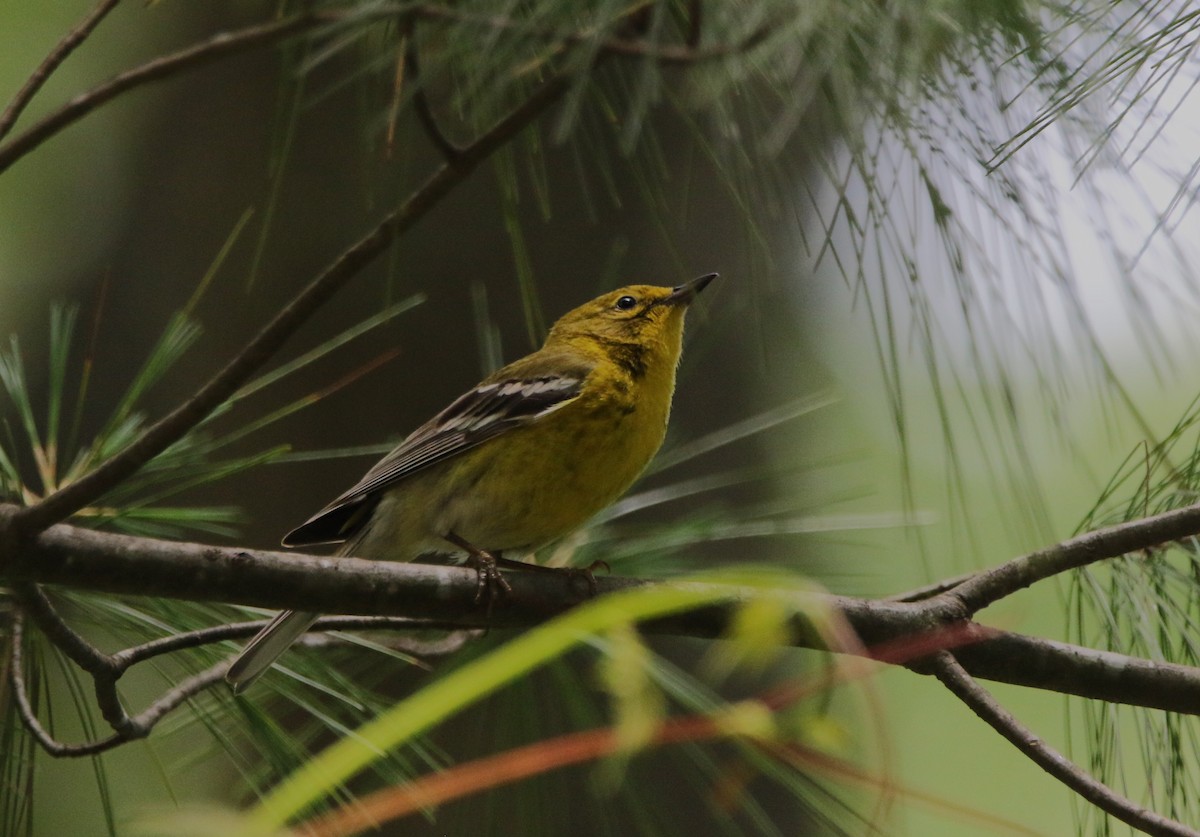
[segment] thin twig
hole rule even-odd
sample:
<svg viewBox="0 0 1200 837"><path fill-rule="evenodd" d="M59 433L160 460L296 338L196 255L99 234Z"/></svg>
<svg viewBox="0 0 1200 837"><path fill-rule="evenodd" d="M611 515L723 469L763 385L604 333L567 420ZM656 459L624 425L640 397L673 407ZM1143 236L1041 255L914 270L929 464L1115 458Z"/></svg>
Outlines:
<svg viewBox="0 0 1200 837"><path fill-rule="evenodd" d="M249 638L258 633L270 621L265 619L224 624L172 635L118 651L112 655L113 661L122 672L134 665L162 655L224 641ZM472 634L458 626L439 621L381 616L323 616L315 622L306 638L309 645L325 645L330 643L313 635L327 631L396 630L446 630L454 634ZM461 641L444 638L433 640L406 639L388 642L389 647L415 656L428 657L442 656L452 652L461 646Z"/></svg>
<svg viewBox="0 0 1200 837"><path fill-rule="evenodd" d="M45 635L75 663L90 674L111 674L117 671L113 658L99 650L70 627L60 616L42 590L36 584L17 584L12 586L28 612Z"/></svg>
<svg viewBox="0 0 1200 837"><path fill-rule="evenodd" d="M11 649L9 675L18 712L24 726L47 753L55 757L78 757L94 755L148 735L158 722L181 704L222 680L229 664L228 660L222 661L178 684L112 734L102 739L76 744L65 744L54 738L40 722L28 696L23 654L24 636L24 614L18 610L13 615L10 623L11 635Z"/></svg>
<svg viewBox="0 0 1200 837"><path fill-rule="evenodd" d="M11 614L10 627L11 634L10 641L9 678L18 714L26 728L42 748L52 756L61 757L88 755L117 746L127 740L122 734L116 733L104 739L84 745L65 745L59 742L42 726L30 701L26 685L24 665L24 614L18 609Z"/></svg>
<svg viewBox="0 0 1200 837"><path fill-rule="evenodd" d="M329 22L328 16L315 13L305 13L298 16L256 25L232 32L220 33L205 41L147 62L137 67L119 74L103 84L76 96L64 105L48 114L22 133L0 145L0 174L25 155L62 130L122 93L148 83L170 77L184 70L275 42L288 36Z"/></svg>
<svg viewBox="0 0 1200 837"><path fill-rule="evenodd" d="M421 75L416 34L410 32L404 51L405 70L413 87L413 105L419 121L429 139L442 155L446 163L452 166L457 165L462 155L462 149L448 139L438 123L429 100Z"/></svg>
<svg viewBox="0 0 1200 837"><path fill-rule="evenodd" d="M25 610L19 608L9 617L12 631L8 672L22 722L46 752L55 757L76 757L92 755L149 735L156 724L185 701L222 680L230 661L222 661L188 678L159 697L138 714L130 717L121 705L116 688L117 681L131 666L160 655L215 642L252 636L266 624L266 619L222 625L162 638L109 655L99 652L64 622L41 591L32 585L20 585L21 602L49 638L92 676L99 708L114 732L102 739L75 744L60 743L42 725L28 697L23 660ZM393 617L357 617L324 617L315 624L314 631L411 629L432 627L430 622ZM410 654L432 657L456 652L475 631L457 630L434 641L404 640L388 643L388 647ZM333 637L309 635L302 642L316 647L332 643Z"/></svg>
<svg viewBox="0 0 1200 837"><path fill-rule="evenodd" d="M117 690L117 681L124 671L117 667L112 657L103 653L70 627L58 613L40 588L33 584L13 585L23 605L45 635L76 664L91 676L97 704L103 718L118 735L137 737L132 720L126 711Z"/></svg>
<svg viewBox="0 0 1200 837"><path fill-rule="evenodd" d="M960 603L965 617L972 616L982 608L1034 583L1083 566L1200 535L1200 503L1190 506L1088 532L1060 543L1005 562L992 569L977 573L944 595Z"/></svg>
<svg viewBox="0 0 1200 837"><path fill-rule="evenodd" d="M29 76L0 116L0 139L7 135L21 114L48 79L69 55L81 44L121 0L99 0L95 7L73 28L62 38L34 71Z"/></svg>
<svg viewBox="0 0 1200 837"><path fill-rule="evenodd" d="M1196 837L1200 832L1134 803L1097 780L1046 743L1005 709L964 670L950 651L940 651L935 656L935 673L939 680L977 715L1040 767L1094 805L1125 823L1148 834L1178 837Z"/></svg>
<svg viewBox="0 0 1200 837"><path fill-rule="evenodd" d="M132 719L133 726L139 733L138 737L145 737L160 720L183 703L212 686L222 682L231 660L223 660L198 673L187 678L172 689L165 693Z"/></svg>

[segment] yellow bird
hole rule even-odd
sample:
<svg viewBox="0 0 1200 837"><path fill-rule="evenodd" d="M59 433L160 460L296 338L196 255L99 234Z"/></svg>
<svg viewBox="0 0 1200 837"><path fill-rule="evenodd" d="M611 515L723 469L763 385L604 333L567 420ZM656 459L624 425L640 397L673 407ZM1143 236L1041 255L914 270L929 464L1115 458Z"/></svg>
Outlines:
<svg viewBox="0 0 1200 837"><path fill-rule="evenodd" d="M379 560L410 561L429 554L464 554L480 573L481 590L507 586L494 567L498 555L510 551L526 553L568 535L622 495L642 472L664 440L674 388L687 307L718 274L709 274L675 288L635 285L609 292L567 313L553 325L542 348L495 372L412 433L345 492L282 540L287 547L340 542L339 554ZM251 640L230 666L226 679L238 693L260 676L319 616L311 612L284 611Z"/></svg>

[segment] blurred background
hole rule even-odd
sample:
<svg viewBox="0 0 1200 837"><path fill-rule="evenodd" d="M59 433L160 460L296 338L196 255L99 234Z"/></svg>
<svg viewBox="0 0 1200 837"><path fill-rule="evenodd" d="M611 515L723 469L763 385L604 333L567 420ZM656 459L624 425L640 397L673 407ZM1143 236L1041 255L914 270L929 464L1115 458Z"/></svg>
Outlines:
<svg viewBox="0 0 1200 837"><path fill-rule="evenodd" d="M566 130L558 115L477 172L308 323L277 359L288 362L390 306L420 295L422 301L244 403L214 426L221 433L319 392L323 398L235 443L240 456L286 444L290 455L187 492L186 502L238 508L236 524L187 537L266 548L363 473L376 456L498 364L530 351L553 318L599 292L629 282L674 285L710 270L722 273L692 313L667 450L757 420L764 429L646 478L635 492L712 476L725 487L631 513L613 526L630 543L613 572L655 575L743 560L780 563L837 593L884 596L1000 561L1074 533L1130 454L1169 435L1200 389L1195 350L1197 216L1193 210L1197 109L1191 52L1142 82L1131 72L1036 134L1070 90L1072 56L1090 73L1124 45L1079 21L1080 37L1039 4L942 4L946 25L934 25L913 3L866 4L905 23L861 55L822 50L851 25L826 21L792 59L795 87L766 71L719 95L671 69L646 93L636 72L597 74L602 102ZM55 302L79 306L74 357L93 362L79 438L100 432L175 314L185 307L201 330L194 344L138 404L152 418L170 409L225 363L294 293L408 193L440 161L408 109L388 120L396 57L376 42L340 42L336 33L219 60L116 99L5 170L0 195L0 335L17 335L33 398L45 393L50 311ZM831 695L833 750L934 800L854 785L845 795L887 834L1015 833L992 815L1044 834L1068 833L1075 821L1072 798L931 681L897 669L874 679L875 700L845 689ZM123 818L162 804L244 801L245 785L202 724L181 724L102 757L104 782L94 761L38 760L33 834L100 834L106 795ZM53 76L17 130L84 88L149 58L270 15L270 4L123 4ZM436 820L398 833L556 833L538 811L597 783L587 767L532 788L448 806ZM10 1L0 8L0 87L6 100L89 4ZM550 677L537 679L522 710L500 703L440 730L433 747L466 760L481 729L538 722L543 735L573 724L538 702L557 696ZM1059 696L989 685L1016 715L1063 749L1087 736L1081 708ZM1065 639L1068 595L1051 583L988 610L989 625ZM710 832L670 758L652 756L631 773L675 818L655 833ZM766 791L761 801L779 834L832 829L785 794ZM1170 26L1175 6L1129 4L1128 18ZM136 707L162 690L160 678L132 678L125 696ZM472 120L450 105L439 110L452 137L472 136ZM686 667L703 649L679 640L654 646ZM435 102L456 80L437 64L428 87ZM653 541L674 531L690 535L681 551ZM307 708L294 701L279 718L300 725ZM362 448L362 453L310 460L302 453ZM819 665L798 651L779 666ZM903 74L887 49L914 56ZM621 814L594 832L622 831ZM662 554L641 568L637 549ZM589 829L562 813L561 828ZM410 689L424 675L396 674ZM64 738L83 735L63 719Z"/></svg>

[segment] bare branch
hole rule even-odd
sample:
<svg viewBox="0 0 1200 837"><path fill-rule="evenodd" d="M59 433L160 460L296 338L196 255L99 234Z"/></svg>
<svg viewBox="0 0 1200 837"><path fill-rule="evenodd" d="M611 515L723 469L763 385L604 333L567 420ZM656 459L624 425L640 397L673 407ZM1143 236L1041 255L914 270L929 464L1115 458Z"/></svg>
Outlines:
<svg viewBox="0 0 1200 837"><path fill-rule="evenodd" d="M18 584L14 587L24 607L37 623L47 637L74 662L91 675L98 708L105 720L118 734L129 735L133 734L132 722L121 701L115 684L123 672L117 668L111 657L101 652L70 627L59 615L41 589L33 584Z"/></svg>
<svg viewBox="0 0 1200 837"><path fill-rule="evenodd" d="M87 672L94 674L111 674L117 671L117 667L111 657L103 653L71 628L59 615L41 589L33 584L18 584L13 586L26 610L46 636L74 662Z"/></svg>
<svg viewBox="0 0 1200 837"><path fill-rule="evenodd" d="M57 757L72 757L90 755L116 747L132 739L127 730L118 731L103 739L78 745L71 745L58 742L41 724L29 698L24 662L24 613L18 608L12 613L10 624L11 635L10 642L9 677L19 717L24 725L46 752Z"/></svg>
<svg viewBox="0 0 1200 837"><path fill-rule="evenodd" d="M145 737L160 720L183 703L214 685L223 683L224 676L230 664L231 660L223 660L198 673L187 678L152 703L147 708L132 719L133 732L130 737Z"/></svg>
<svg viewBox="0 0 1200 837"><path fill-rule="evenodd" d="M124 92L151 82L168 78L188 69L276 42L291 35L329 22L328 16L307 13L293 17L249 27L233 32L219 33L208 40L155 59L118 75L91 90L76 96L60 108L48 114L29 128L0 146L0 174L5 171L25 155L62 130Z"/></svg>
<svg viewBox="0 0 1200 837"><path fill-rule="evenodd" d="M965 582L975 577L978 573L973 571L949 578L940 580L911 590L885 597L884 600L898 602L915 602L925 600L941 594L960 586Z"/></svg>
<svg viewBox="0 0 1200 837"><path fill-rule="evenodd" d="M0 139L8 134L18 118L47 80L59 66L90 34L121 0L99 0L95 7L72 29L60 40L42 62L27 79L0 116Z"/></svg>
<svg viewBox="0 0 1200 837"><path fill-rule="evenodd" d="M113 661L122 672L134 665L162 655L224 641L244 639L254 636L270 621L264 619L224 624L176 634L125 649L112 655ZM460 630L457 625L437 621L381 616L331 616L318 619L300 643L312 646L329 644L328 639L319 635L323 632L332 631L435 630L442 629L451 631L455 634L470 634L474 632ZM390 648L426 658L451 653L461 647L463 637L430 640L417 640L409 638L388 643Z"/></svg>
<svg viewBox="0 0 1200 837"><path fill-rule="evenodd" d="M230 661L225 660L191 676L162 695L136 716L128 716L121 703L115 684L131 666L163 654L225 640L251 637L267 623L263 620L228 624L166 637L108 655L102 654L66 625L39 588L22 583L20 593L25 610L17 609L11 616L11 649L8 671L21 721L44 750L53 757L77 757L93 755L149 735L156 724L182 703L223 680ZM98 707L114 733L97 740L73 744L58 742L42 725L28 695L23 653L26 610L33 615L47 637L92 676ZM346 642L317 632L343 630L387 630L439 627L433 623L394 617L324 617L316 622L313 631L300 642L314 647ZM458 650L477 631L453 630L444 637L428 641L402 638L387 642L389 648L424 657L441 656Z"/></svg>
<svg viewBox="0 0 1200 837"><path fill-rule="evenodd" d="M1100 782L1047 744L1031 730L1023 725L972 679L949 651L941 651L936 655L934 665L936 677L977 715L1044 770L1096 806L1129 825L1148 834L1178 837L1196 837L1200 832L1136 804Z"/></svg>
<svg viewBox="0 0 1200 837"><path fill-rule="evenodd" d="M21 616L16 614L13 621L13 648L10 666L10 678L19 714L24 725L48 754L55 757L78 757L94 755L147 736L158 722L181 704L222 680L230 662L222 661L203 671L186 679L152 703L141 713L131 718L123 728L104 738L78 744L66 744L58 741L43 727L29 700L23 662Z"/></svg>
<svg viewBox="0 0 1200 837"><path fill-rule="evenodd" d="M557 575L509 573L513 594L498 602L490 618L475 602L476 575L466 568L312 556L175 542L96 532L59 524L42 533L0 567L0 578L127 594L229 602L272 608L295 608L331 613L397 615L425 621L422 626L450 628L515 627L537 624L572 607L588 595L587 586ZM987 628L955 618L959 605L941 597L915 603L876 601L811 593L805 597L816 611L838 610L868 648L899 640L906 642L959 625L977 632L974 643L955 652L973 676L1070 694L1190 714L1200 712L1200 669L1155 662ZM704 609L647 624L647 632L704 637L722 636L745 591L730 588L728 605ZM800 614L795 620L796 645L823 648L819 634ZM598 593L651 583L628 578L596 578ZM252 629L245 623L237 628L215 628L208 638L229 638ZM916 661L908 666L922 674L932 671ZM0 505L0 526L13 509Z"/></svg>
<svg viewBox="0 0 1200 837"><path fill-rule="evenodd" d="M1157 547L1167 543L1200 535L1200 504L1186 507L1088 532L1060 543L1011 560L989 570L975 574L946 594L961 603L965 610L964 616L970 616L986 606L1034 583L1070 570L1111 558Z"/></svg>

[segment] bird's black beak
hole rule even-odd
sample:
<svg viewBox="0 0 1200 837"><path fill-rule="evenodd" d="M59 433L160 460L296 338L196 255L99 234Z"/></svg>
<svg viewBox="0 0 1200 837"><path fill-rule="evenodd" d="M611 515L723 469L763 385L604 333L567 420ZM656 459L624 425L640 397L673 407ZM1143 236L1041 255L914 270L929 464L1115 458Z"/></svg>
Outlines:
<svg viewBox="0 0 1200 837"><path fill-rule="evenodd" d="M663 304L672 305L676 304L687 305L711 282L718 277L718 273L709 273L682 285L673 288L672 293L662 300Z"/></svg>

